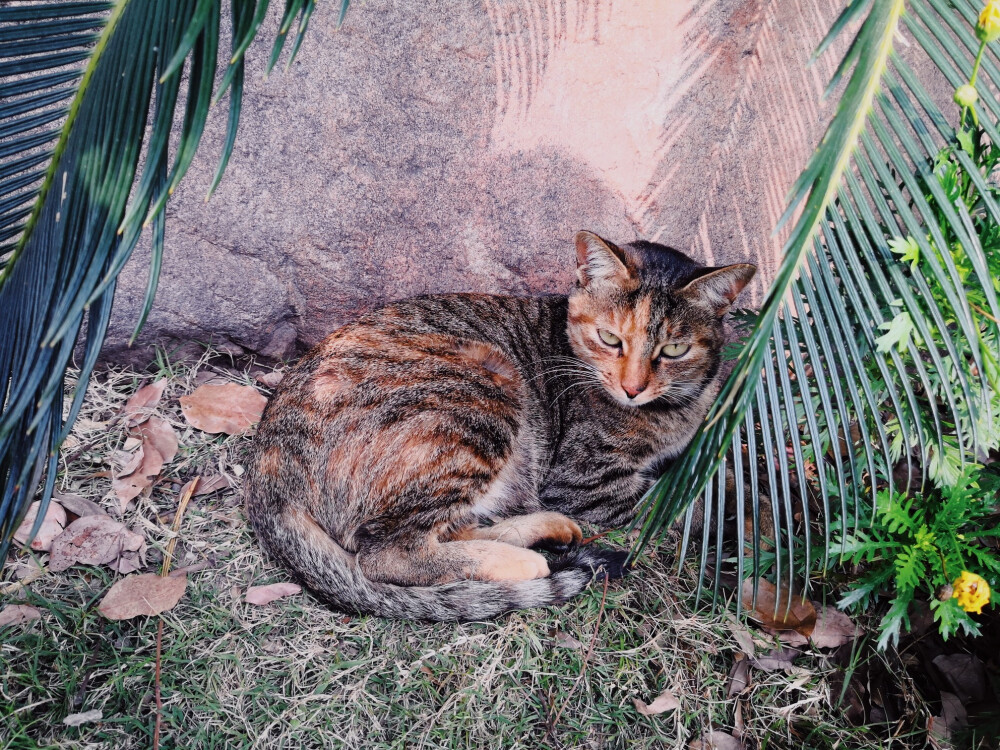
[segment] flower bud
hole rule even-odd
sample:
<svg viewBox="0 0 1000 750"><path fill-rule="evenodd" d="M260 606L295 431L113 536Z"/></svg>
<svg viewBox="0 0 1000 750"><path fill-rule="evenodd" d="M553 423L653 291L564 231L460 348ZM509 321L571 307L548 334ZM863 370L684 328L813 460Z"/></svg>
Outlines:
<svg viewBox="0 0 1000 750"><path fill-rule="evenodd" d="M979 15L976 30L976 34L980 41L988 43L1000 38L1000 1L996 0L989 0Z"/></svg>
<svg viewBox="0 0 1000 750"><path fill-rule="evenodd" d="M971 108L978 100L978 93L975 87L970 84L965 84L956 89L953 97L955 102L962 107Z"/></svg>

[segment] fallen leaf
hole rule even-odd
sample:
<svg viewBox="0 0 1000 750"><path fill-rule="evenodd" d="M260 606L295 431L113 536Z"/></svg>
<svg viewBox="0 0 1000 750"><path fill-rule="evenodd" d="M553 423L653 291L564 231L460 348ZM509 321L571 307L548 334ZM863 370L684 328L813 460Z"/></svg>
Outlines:
<svg viewBox="0 0 1000 750"><path fill-rule="evenodd" d="M814 646L820 648L836 648L854 639L860 634L860 630L845 613L833 606L814 603L817 613L817 618L810 639Z"/></svg>
<svg viewBox="0 0 1000 750"><path fill-rule="evenodd" d="M174 607L186 591L187 577L164 577L151 573L128 576L114 584L98 606L98 610L109 620L124 620L143 615L157 615Z"/></svg>
<svg viewBox="0 0 1000 750"><path fill-rule="evenodd" d="M255 379L259 382L268 387L273 388L279 384L285 376L283 372L272 371L270 372L261 373L255 376Z"/></svg>
<svg viewBox="0 0 1000 750"><path fill-rule="evenodd" d="M187 422L196 428L209 433L224 433L233 435L242 433L258 422L267 403L267 399L251 386L244 386L232 383L219 385L202 385L191 394L180 398L182 412Z"/></svg>
<svg viewBox="0 0 1000 750"><path fill-rule="evenodd" d="M62 722L68 726L77 727L87 723L98 722L103 719L103 714L101 710L97 709L93 709L85 712L67 715Z"/></svg>
<svg viewBox="0 0 1000 750"><path fill-rule="evenodd" d="M987 675L985 666L981 659L971 653L940 654L932 660L932 664L940 673L950 690L962 704L977 703L985 699L987 692Z"/></svg>
<svg viewBox="0 0 1000 750"><path fill-rule="evenodd" d="M30 543L30 548L37 551L47 551L51 549L53 541L64 529L67 523L67 516L64 508L58 502L51 500L48 505L45 515L37 532ZM40 501L35 501L31 505L23 521L14 534L14 540L22 545L27 543L35 523L40 506Z"/></svg>
<svg viewBox="0 0 1000 750"><path fill-rule="evenodd" d="M221 474L217 474L208 478L201 479L194 494L197 496L209 494L221 490L228 489L231 485L230 480L225 476Z"/></svg>
<svg viewBox="0 0 1000 750"><path fill-rule="evenodd" d="M163 457L153 445L144 443L143 447L137 453L140 457L139 465L130 473L120 475L113 478L112 487L121 504L121 508L124 512L128 502L139 496L145 488L149 487L159 475L164 463Z"/></svg>
<svg viewBox="0 0 1000 750"><path fill-rule="evenodd" d="M794 630L777 630L767 627L761 627L764 631L778 638L783 644L794 647L806 646L809 642L809 638Z"/></svg>
<svg viewBox="0 0 1000 750"><path fill-rule="evenodd" d="M139 466L142 460L141 447L141 440L137 438L132 438L134 444L130 444L127 439L125 444L129 450L114 451L110 457L109 462L115 474L123 476L133 473ZM134 448L139 448L140 450L129 452Z"/></svg>
<svg viewBox="0 0 1000 750"><path fill-rule="evenodd" d="M44 565L47 560L43 554L41 561L37 556L24 557L8 561L8 567L14 575L15 579L28 582L40 576L44 570Z"/></svg>
<svg viewBox="0 0 1000 750"><path fill-rule="evenodd" d="M927 728L929 743L938 750L952 750L954 746L951 741L953 733L961 730L968 726L968 717L966 709L961 700L955 694L945 691L941 692L942 716L933 716L929 719Z"/></svg>
<svg viewBox="0 0 1000 750"><path fill-rule="evenodd" d="M102 507L90 500L74 494L63 494L57 493L52 496L64 507L64 509L69 513L80 517L92 515L107 515Z"/></svg>
<svg viewBox="0 0 1000 750"><path fill-rule="evenodd" d="M39 619L41 615L40 611L35 607L28 605L8 605L0 611L0 627L30 622Z"/></svg>
<svg viewBox="0 0 1000 750"><path fill-rule="evenodd" d="M301 586L293 583L283 582L278 583L249 587L246 592L245 598L248 603L258 605L265 605L277 599L296 594L301 593Z"/></svg>
<svg viewBox="0 0 1000 750"><path fill-rule="evenodd" d="M700 738L692 742L688 745L689 750L743 750L743 744L729 733L717 731L711 731Z"/></svg>
<svg viewBox="0 0 1000 750"><path fill-rule="evenodd" d="M141 388L129 398L123 410L130 426L137 424L149 416L158 404L168 381L165 377Z"/></svg>
<svg viewBox="0 0 1000 750"><path fill-rule="evenodd" d="M755 655L755 644L752 636L748 630L738 625L732 625L730 629L742 652L751 657Z"/></svg>
<svg viewBox="0 0 1000 750"><path fill-rule="evenodd" d="M756 668L766 672L772 672L780 670L789 670L793 665L793 660L798 657L801 653L798 649L792 648L783 648L770 650L766 655L750 659L751 665Z"/></svg>
<svg viewBox="0 0 1000 750"><path fill-rule="evenodd" d="M665 690L648 705L640 699L633 699L634 706L639 713L646 716L652 716L661 714L667 711L676 709L680 707L680 702L670 690Z"/></svg>
<svg viewBox="0 0 1000 750"><path fill-rule="evenodd" d="M753 602L753 580L748 579L743 582L742 591L742 602L749 615L766 627L779 631L786 630L794 630L807 637L811 634L816 622L816 611L812 603L796 595L790 596L787 588L783 586L780 590L764 579L757 579L757 588L756 607Z"/></svg>
<svg viewBox="0 0 1000 750"><path fill-rule="evenodd" d="M583 649L583 643L572 636L560 630L557 630L554 636L555 646L560 648L579 649Z"/></svg>
<svg viewBox="0 0 1000 750"><path fill-rule="evenodd" d="M750 662L749 658L738 658L734 663L729 674L726 688L727 698L731 698L741 693L749 687L750 683L750 678L749 674Z"/></svg>
<svg viewBox="0 0 1000 750"><path fill-rule="evenodd" d="M169 423L157 417L151 417L132 432L141 438L144 448L151 444L161 456L164 463L170 463L176 455L178 447L178 440L175 432Z"/></svg>
<svg viewBox="0 0 1000 750"><path fill-rule="evenodd" d="M72 523L54 540L50 555L50 571L61 572L76 564L108 565L119 572L125 572L136 569L134 566L144 558L146 544L142 536L131 531L121 523L106 515L81 517Z"/></svg>

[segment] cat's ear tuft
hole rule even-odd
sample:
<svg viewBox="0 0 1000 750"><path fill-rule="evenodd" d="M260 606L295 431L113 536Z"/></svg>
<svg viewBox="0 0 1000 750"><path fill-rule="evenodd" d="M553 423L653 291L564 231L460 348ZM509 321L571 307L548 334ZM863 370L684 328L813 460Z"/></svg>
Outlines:
<svg viewBox="0 0 1000 750"><path fill-rule="evenodd" d="M621 282L630 278L631 274L625 263L624 255L620 248L589 231L581 231L576 234L575 240L577 259L577 274L580 285L585 287L593 281L613 281Z"/></svg>
<svg viewBox="0 0 1000 750"><path fill-rule="evenodd" d="M750 264L737 264L713 269L705 269L708 271L690 282L680 290L681 294L696 303L706 305L715 310L717 316L721 317L727 313L737 297L755 275L757 268Z"/></svg>

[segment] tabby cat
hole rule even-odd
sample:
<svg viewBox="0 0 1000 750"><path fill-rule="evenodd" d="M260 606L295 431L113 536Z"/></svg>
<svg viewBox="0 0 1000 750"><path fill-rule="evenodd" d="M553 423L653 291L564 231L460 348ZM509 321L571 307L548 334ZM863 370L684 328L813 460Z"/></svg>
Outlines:
<svg viewBox="0 0 1000 750"><path fill-rule="evenodd" d="M535 548L567 550L582 541L577 519L605 527L626 523L659 468L686 446L717 392L724 315L757 269L747 264L708 269L669 247L641 241L619 247L587 231L576 235L577 285L569 296L527 297L457 294L418 297L390 305L339 329L305 356L284 378L258 426L246 487L246 512L264 548L335 609L399 618L461 620L489 618L509 610L560 603L585 588L599 564L614 565L614 555L586 545L551 564Z"/></svg>

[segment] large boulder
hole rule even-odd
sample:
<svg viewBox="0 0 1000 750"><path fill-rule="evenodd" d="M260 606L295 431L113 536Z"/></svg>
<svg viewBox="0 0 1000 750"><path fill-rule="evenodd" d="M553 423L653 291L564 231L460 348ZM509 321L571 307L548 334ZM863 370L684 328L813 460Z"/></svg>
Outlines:
<svg viewBox="0 0 1000 750"><path fill-rule="evenodd" d="M671 245L711 264L751 260L763 269L745 302L759 302L779 259L780 240L772 231L788 190L818 139L828 114L818 103L838 52L809 68L806 61L833 19L834 4L807 1L776 3L759 0L500 0L409 3L370 0L352 5L342 29L336 29L338 3L319 3L299 55L289 70L262 77L276 18L250 50L242 126L226 176L211 201L204 201L223 139L226 106L217 107L196 163L168 207L165 260L155 305L136 347L126 349L146 285L148 247L141 245L122 275L105 356L114 359L146 360L150 347L209 341L278 358L291 356L358 314L392 300L426 292L455 291L542 293L567 290L573 279L572 235L584 227L619 242L645 237Z"/></svg>

